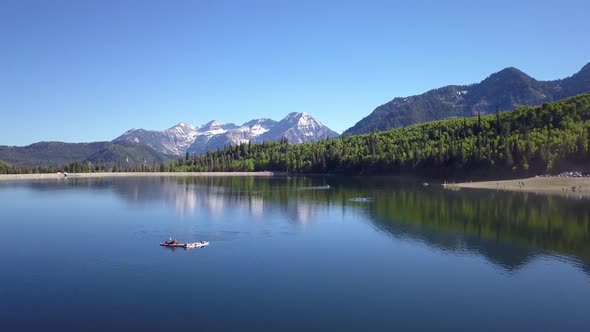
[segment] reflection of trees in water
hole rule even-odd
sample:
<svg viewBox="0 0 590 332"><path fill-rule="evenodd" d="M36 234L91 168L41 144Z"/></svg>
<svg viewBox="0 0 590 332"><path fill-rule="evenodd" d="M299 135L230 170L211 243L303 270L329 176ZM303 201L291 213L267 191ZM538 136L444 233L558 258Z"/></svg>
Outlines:
<svg viewBox="0 0 590 332"><path fill-rule="evenodd" d="M452 250L468 250L480 253L493 262L510 269L518 268L537 255L548 251L576 257L586 263L590 262L590 211L587 201L569 200L562 197L475 190L471 191L452 192L434 189L424 190L406 190L399 188L382 194L371 208L371 212L378 227L398 236L407 236L424 240L428 243ZM449 237L456 240L449 241Z"/></svg>
<svg viewBox="0 0 590 332"><path fill-rule="evenodd" d="M127 200L139 204L162 200L182 214L206 211L214 217L223 215L228 210L238 208L260 218L269 213L283 213L289 221L304 224L316 219L322 209L332 206L361 209L367 212L378 229L397 237L415 239L444 250L477 252L493 262L509 270L517 269L538 255L549 252L576 257L585 262L583 268L590 271L590 206L587 200L574 200L556 196L488 191L446 191L432 186L423 188L419 179L365 178L337 178L331 177L306 179L300 178L212 177L110 178L70 179L59 183L49 182L29 182L28 185L38 190L54 190L58 188L81 188L95 190L111 190ZM375 202L365 203L351 203L350 199L358 196L373 197ZM331 190L297 190L303 188L322 186L331 184Z"/></svg>
<svg viewBox="0 0 590 332"><path fill-rule="evenodd" d="M443 251L448 251L456 253L467 252L477 253L485 257L493 263L500 266L509 271L516 270L525 265L536 256L539 252L533 249L515 245L507 241L497 241L493 239L482 238L471 234L453 232L441 230L437 230L424 226L418 226L410 223L394 222L387 220L376 221L378 228L389 233L395 237L403 239L408 239L422 242Z"/></svg>

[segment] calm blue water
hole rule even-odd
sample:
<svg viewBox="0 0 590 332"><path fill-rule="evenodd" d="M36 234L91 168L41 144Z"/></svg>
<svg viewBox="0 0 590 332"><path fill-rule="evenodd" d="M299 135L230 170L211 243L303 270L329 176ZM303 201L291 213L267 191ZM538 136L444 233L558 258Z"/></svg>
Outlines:
<svg viewBox="0 0 590 332"><path fill-rule="evenodd" d="M383 331L387 330L488 331L590 331L590 201L577 199L488 191L447 191L433 186L422 188L419 181L378 178L135 178L73 179L0 183L0 331L104 331L180 329L219 331ZM191 250L163 248L157 244L171 236L183 241L210 240L210 247ZM350 201L360 196L375 199L367 202Z"/></svg>

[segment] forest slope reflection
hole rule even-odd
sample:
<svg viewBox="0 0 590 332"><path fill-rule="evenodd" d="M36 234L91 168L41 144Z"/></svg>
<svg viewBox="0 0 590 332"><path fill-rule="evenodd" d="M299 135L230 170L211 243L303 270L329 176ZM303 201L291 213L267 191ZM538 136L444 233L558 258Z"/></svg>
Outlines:
<svg viewBox="0 0 590 332"><path fill-rule="evenodd" d="M255 216L262 217L268 209L279 210L289 222L306 223L316 220L322 209L331 208L353 209L367 215L376 228L394 237L419 241L439 249L455 252L467 251L480 254L491 262L509 271L518 269L539 255L564 255L574 259L573 263L590 273L590 203L586 200L522 193L473 190L450 191L431 186L423 188L419 179L379 178L352 178L318 177L310 178L188 177L183 178L69 179L58 183L39 181L26 184L37 190L54 190L58 188L83 188L95 190L111 190L127 201L137 205L161 200L182 214L197 213L205 209L213 216L222 216L226 207L242 207ZM371 197L372 201L356 202L350 198Z"/></svg>

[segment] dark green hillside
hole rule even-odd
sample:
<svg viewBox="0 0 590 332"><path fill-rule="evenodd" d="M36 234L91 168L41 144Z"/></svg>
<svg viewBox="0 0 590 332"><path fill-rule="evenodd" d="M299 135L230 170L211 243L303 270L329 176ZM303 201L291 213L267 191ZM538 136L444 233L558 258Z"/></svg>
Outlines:
<svg viewBox="0 0 590 332"><path fill-rule="evenodd" d="M419 95L400 98L396 98L376 108L373 112L345 131L342 135L355 135L383 131L395 128L454 117L467 117L481 115L493 114L498 107L500 111L510 110L520 106L537 106L547 102L552 102L584 93L590 92L590 64L586 64L578 73L564 79L551 81L539 81L512 67L506 68L489 76L479 83L467 85L453 85L431 90Z"/></svg>
<svg viewBox="0 0 590 332"><path fill-rule="evenodd" d="M117 164L128 166L146 164L152 165L161 163L170 160L171 158L143 144L139 144L127 142L115 142L72 143L56 142L40 142L23 147L16 147L0 146L0 159L15 166L30 168L58 168L63 165L78 162L80 163L89 161L96 164L112 165Z"/></svg>
<svg viewBox="0 0 590 332"><path fill-rule="evenodd" d="M133 143L124 141L120 141L115 144L110 144L103 149L91 155L84 160L97 164L107 164L109 165L118 164L124 167L131 165L151 165L160 164L169 161L174 158L171 156L165 155L146 145Z"/></svg>
<svg viewBox="0 0 590 332"><path fill-rule="evenodd" d="M590 94L584 94L558 102L544 104L538 107L520 107L512 111L487 116L444 120L372 134L344 137L312 143L291 145L286 142L269 142L231 147L204 155L181 159L165 166L164 170L185 171L235 171L270 170L309 173L392 174L402 172L446 176L478 176L482 177L536 174L574 168L590 171L589 141L590 137Z"/></svg>
<svg viewBox="0 0 590 332"><path fill-rule="evenodd" d="M13 174L24 173L26 170L19 167L16 167L12 165L1 160L0 161L0 174Z"/></svg>
<svg viewBox="0 0 590 332"><path fill-rule="evenodd" d="M47 142L41 142L22 147L16 147L0 146L0 159L16 166L28 167L51 166L56 166L72 162L78 160L80 161L85 159L89 156L103 149L110 143L106 142L82 143Z"/></svg>
<svg viewBox="0 0 590 332"><path fill-rule="evenodd" d="M577 73L566 79L559 81L559 92L556 99L562 99L571 96L583 93L590 91L590 62Z"/></svg>

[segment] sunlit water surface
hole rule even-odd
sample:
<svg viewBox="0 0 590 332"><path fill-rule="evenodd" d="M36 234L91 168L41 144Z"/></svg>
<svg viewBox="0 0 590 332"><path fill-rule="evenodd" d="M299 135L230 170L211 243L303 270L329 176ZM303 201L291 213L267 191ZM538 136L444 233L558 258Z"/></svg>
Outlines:
<svg viewBox="0 0 590 332"><path fill-rule="evenodd" d="M155 331L162 330L253 331L395 331L412 330L465 331L590 331L590 200L488 191L450 191L434 186L423 187L420 181L383 178L149 178L67 179L0 183L0 331ZM157 244L171 236L183 241L210 240L210 247L191 250L163 248Z"/></svg>

